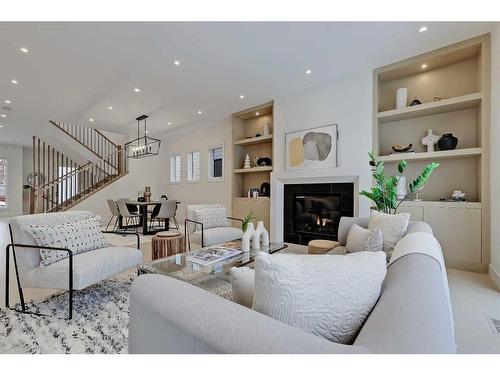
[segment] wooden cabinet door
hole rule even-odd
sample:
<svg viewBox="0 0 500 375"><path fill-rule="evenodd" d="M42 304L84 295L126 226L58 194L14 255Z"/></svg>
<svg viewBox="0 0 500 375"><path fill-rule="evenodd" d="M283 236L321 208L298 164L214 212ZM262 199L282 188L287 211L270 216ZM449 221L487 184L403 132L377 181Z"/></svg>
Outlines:
<svg viewBox="0 0 500 375"><path fill-rule="evenodd" d="M471 263L480 264L482 260L481 209L475 208L456 208L434 207L424 207L424 219L432 228L435 236L441 244L445 260L453 265L457 265L466 263L471 264Z"/></svg>
<svg viewBox="0 0 500 375"><path fill-rule="evenodd" d="M397 213L410 213L410 220L413 221L424 221L424 209L423 207L413 206L406 206L403 202L399 208L398 207Z"/></svg>

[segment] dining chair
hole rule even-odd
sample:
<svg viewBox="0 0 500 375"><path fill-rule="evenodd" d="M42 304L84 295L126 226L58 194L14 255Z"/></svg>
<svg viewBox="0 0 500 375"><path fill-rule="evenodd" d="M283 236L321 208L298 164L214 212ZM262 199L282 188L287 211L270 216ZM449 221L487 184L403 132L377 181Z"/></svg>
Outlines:
<svg viewBox="0 0 500 375"><path fill-rule="evenodd" d="M130 213L134 214L138 213L139 210L137 205L135 204L130 203L126 203L127 208ZM127 198L120 198L116 200L118 201L122 201L126 202L135 201L135 199Z"/></svg>
<svg viewBox="0 0 500 375"><path fill-rule="evenodd" d="M130 212L125 200L118 200L117 203L117 207L120 215L124 220L125 218L124 230L126 230L126 227L129 226L131 221L133 222L133 226L137 229L140 223L140 219L141 215L137 213Z"/></svg>
<svg viewBox="0 0 500 375"><path fill-rule="evenodd" d="M106 227L106 231L107 231L112 220L115 219L115 221L113 227L113 231L115 231L118 226L119 219L120 217L120 213L118 209L117 202L112 199L107 199L107 203L110 211L111 213L111 217Z"/></svg>
<svg viewBox="0 0 500 375"><path fill-rule="evenodd" d="M154 207L151 217L151 223L152 227L154 223L157 220L159 224L164 221L172 219L174 223L176 230L179 231L179 226L175 215L177 208L177 200L164 200L158 205ZM158 213L155 212L159 205ZM167 227L166 230L170 230Z"/></svg>

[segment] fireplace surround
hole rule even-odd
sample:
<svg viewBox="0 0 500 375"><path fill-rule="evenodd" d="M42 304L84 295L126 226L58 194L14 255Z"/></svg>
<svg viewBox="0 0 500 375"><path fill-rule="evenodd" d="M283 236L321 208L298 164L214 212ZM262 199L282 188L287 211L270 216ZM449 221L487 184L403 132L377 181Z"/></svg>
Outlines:
<svg viewBox="0 0 500 375"><path fill-rule="evenodd" d="M307 245L310 240L319 239L337 240L338 228L339 221L342 216L348 216L352 217L354 213L354 183L318 183L316 184L288 184L284 186L284 241L298 244Z"/></svg>

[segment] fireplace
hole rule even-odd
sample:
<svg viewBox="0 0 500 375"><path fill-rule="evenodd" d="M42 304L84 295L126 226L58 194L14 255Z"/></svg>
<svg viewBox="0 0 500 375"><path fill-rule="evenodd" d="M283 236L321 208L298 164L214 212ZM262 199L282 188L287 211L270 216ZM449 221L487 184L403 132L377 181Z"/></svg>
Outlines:
<svg viewBox="0 0 500 375"><path fill-rule="evenodd" d="M306 245L310 240L319 239L337 240L338 227L341 216L353 216L354 204L354 183L339 183L325 184L321 184L289 184L284 186L284 240L287 242Z"/></svg>

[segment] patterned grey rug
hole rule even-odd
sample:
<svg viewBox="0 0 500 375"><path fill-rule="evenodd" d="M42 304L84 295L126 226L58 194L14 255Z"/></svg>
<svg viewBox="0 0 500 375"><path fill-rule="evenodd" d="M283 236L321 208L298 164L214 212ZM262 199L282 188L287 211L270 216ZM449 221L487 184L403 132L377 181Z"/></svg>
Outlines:
<svg viewBox="0 0 500 375"><path fill-rule="evenodd" d="M75 291L74 296L74 312L72 321L51 316L47 317L18 313L12 310L0 309L0 353L64 353L68 354L89 353L128 353L129 294L132 281L137 276L132 272L126 275L107 280L81 291ZM61 316L67 313L68 301L66 292L39 302L32 302L28 304L30 311ZM208 281L198 286L220 295L225 298L231 299L231 289L230 284L220 281L212 282Z"/></svg>

